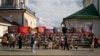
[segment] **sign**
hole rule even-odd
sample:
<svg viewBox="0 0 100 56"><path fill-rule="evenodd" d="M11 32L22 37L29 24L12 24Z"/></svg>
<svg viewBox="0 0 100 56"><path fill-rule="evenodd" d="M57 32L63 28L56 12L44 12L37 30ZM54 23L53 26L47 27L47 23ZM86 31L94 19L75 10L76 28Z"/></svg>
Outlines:
<svg viewBox="0 0 100 56"><path fill-rule="evenodd" d="M8 26L8 33L18 33L18 26Z"/></svg>
<svg viewBox="0 0 100 56"><path fill-rule="evenodd" d="M39 26L41 27L37 27L37 33L45 33L46 28L43 26Z"/></svg>
<svg viewBox="0 0 100 56"><path fill-rule="evenodd" d="M20 26L19 29L19 33L23 35L26 35L30 33L30 27L26 26Z"/></svg>

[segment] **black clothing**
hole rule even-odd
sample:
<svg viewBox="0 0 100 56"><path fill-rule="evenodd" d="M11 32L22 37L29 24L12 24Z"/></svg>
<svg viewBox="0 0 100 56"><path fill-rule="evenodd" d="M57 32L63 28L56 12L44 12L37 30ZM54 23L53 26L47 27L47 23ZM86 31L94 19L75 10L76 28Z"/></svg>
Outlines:
<svg viewBox="0 0 100 56"><path fill-rule="evenodd" d="M15 42L11 42L13 43L10 43L10 49L13 45L13 49L15 46Z"/></svg>
<svg viewBox="0 0 100 56"><path fill-rule="evenodd" d="M21 36L17 37L19 38L18 41L18 45L20 50L22 47L22 40Z"/></svg>
<svg viewBox="0 0 100 56"><path fill-rule="evenodd" d="M65 37L64 40L64 51L66 47L68 51L69 49L69 45L67 41L67 37Z"/></svg>
<svg viewBox="0 0 100 56"><path fill-rule="evenodd" d="M95 40L94 47L97 48L99 47L99 44L97 38L95 36L94 42Z"/></svg>
<svg viewBox="0 0 100 56"><path fill-rule="evenodd" d="M63 27L62 30L63 33L67 33L67 28L65 27Z"/></svg>

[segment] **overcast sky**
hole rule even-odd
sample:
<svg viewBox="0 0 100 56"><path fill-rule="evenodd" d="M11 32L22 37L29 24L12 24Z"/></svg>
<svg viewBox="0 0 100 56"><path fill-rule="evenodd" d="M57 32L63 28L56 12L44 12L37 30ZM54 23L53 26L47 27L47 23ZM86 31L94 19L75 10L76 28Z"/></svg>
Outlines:
<svg viewBox="0 0 100 56"><path fill-rule="evenodd" d="M83 8L82 1L83 0L29 0L29 5L28 5L31 9L32 10L37 13L36 14L36 15L39 19L38 24L36 25L40 26L41 24L41 26L52 27L54 26L59 27L64 17L66 17L70 15Z"/></svg>

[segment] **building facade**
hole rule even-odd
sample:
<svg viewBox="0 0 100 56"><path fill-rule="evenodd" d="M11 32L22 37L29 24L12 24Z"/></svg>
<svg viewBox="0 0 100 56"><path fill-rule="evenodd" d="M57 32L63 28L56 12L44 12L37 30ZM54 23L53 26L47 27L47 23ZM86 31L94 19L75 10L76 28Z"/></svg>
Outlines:
<svg viewBox="0 0 100 56"><path fill-rule="evenodd" d="M33 30L36 26L36 24L39 19L37 19L39 18L35 16L35 12L31 11L30 9L26 7L26 10L24 14L24 24L22 25L27 26L28 26L32 28Z"/></svg>
<svg viewBox="0 0 100 56"><path fill-rule="evenodd" d="M63 22L62 22L65 26L66 27L71 28L69 27L74 27L75 28L80 27L86 30L86 32L88 28L89 29L92 25L92 30L91 30L95 35L96 37L100 37L100 33L99 35L100 31L99 28L100 30L100 14L99 9L100 11L99 7L99 3L100 1L98 0L83 0L83 2L84 8L82 10L78 11L75 13L63 19Z"/></svg>
<svg viewBox="0 0 100 56"><path fill-rule="evenodd" d="M83 0L83 3L84 7L89 6L87 5L93 4L97 10L100 16L100 0L93 0L87 1L89 0ZM100 20L97 20L94 25L93 27L94 29L93 30L95 34L96 35L98 36L96 37L100 37L99 32L100 34L100 29L99 31L100 25ZM86 4L86 2L87 2L87 3Z"/></svg>
<svg viewBox="0 0 100 56"><path fill-rule="evenodd" d="M28 3L28 0L0 0L0 20L3 19L6 21L9 21L9 24L4 22L3 21L2 26L0 21L0 36L1 38L3 34L7 32L8 28L8 26L12 26L12 25L16 26L25 25L23 26L28 26L32 28L35 28L36 27L36 23L38 19L35 15L36 14L27 7ZM6 23L6 27L5 25ZM1 29L2 27L2 31Z"/></svg>

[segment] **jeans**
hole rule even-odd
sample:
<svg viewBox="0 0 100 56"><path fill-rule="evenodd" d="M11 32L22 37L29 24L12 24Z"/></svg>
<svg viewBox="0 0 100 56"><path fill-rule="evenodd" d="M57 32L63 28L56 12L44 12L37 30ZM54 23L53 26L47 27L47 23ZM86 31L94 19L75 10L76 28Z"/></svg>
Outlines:
<svg viewBox="0 0 100 56"><path fill-rule="evenodd" d="M35 50L35 44L32 44L32 48L31 46L32 50Z"/></svg>

